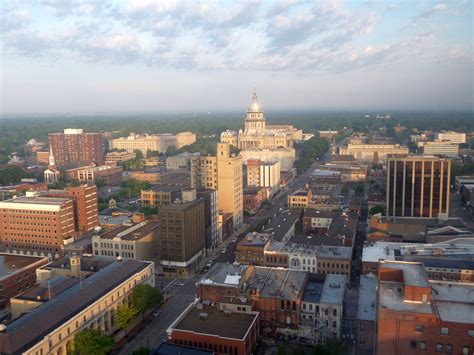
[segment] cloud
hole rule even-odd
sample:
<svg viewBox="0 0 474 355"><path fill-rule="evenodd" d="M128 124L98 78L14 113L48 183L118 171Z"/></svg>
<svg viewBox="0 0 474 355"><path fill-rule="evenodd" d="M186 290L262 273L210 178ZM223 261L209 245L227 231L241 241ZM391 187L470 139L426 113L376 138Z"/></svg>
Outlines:
<svg viewBox="0 0 474 355"><path fill-rule="evenodd" d="M2 24L4 48L9 55L57 60L63 58L86 62L101 62L124 65L139 63L162 68L208 70L309 71L344 71L393 65L403 60L410 61L412 56L428 56L434 49L435 33L418 21L419 32L406 38L394 38L373 44L369 38L375 38L382 18L374 6L351 10L340 1L308 2L282 1L265 6L259 2L222 3L217 1L204 2L132 0L119 5L103 1L84 1L53 0L31 6L21 2L10 2L2 6L2 16L8 20ZM449 7L443 3L439 3L412 18L428 19L435 14L444 12ZM446 51L445 57L456 59L465 57L466 50L459 48L454 52ZM55 19L45 27L44 12Z"/></svg>

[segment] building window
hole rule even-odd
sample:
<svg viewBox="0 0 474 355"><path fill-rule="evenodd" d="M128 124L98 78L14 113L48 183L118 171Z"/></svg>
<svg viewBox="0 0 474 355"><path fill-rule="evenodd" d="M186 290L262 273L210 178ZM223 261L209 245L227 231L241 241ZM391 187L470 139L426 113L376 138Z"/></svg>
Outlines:
<svg viewBox="0 0 474 355"><path fill-rule="evenodd" d="M422 350L426 350L427 346L427 343L424 341L420 341L419 345L419 349Z"/></svg>
<svg viewBox="0 0 474 355"><path fill-rule="evenodd" d="M413 349L417 349L417 341L413 340L411 340L410 344L410 348Z"/></svg>
<svg viewBox="0 0 474 355"><path fill-rule="evenodd" d="M423 325L419 324L416 324L415 329L416 332L423 332L424 328Z"/></svg>
<svg viewBox="0 0 474 355"><path fill-rule="evenodd" d="M468 336L472 338L474 338L474 330L468 330Z"/></svg>
<svg viewBox="0 0 474 355"><path fill-rule="evenodd" d="M469 346L463 346L463 350L462 354L465 355L469 355L469 350L470 350Z"/></svg>
<svg viewBox="0 0 474 355"><path fill-rule="evenodd" d="M437 343L436 346L436 352L442 352L443 350L443 344L439 343Z"/></svg>
<svg viewBox="0 0 474 355"><path fill-rule="evenodd" d="M444 335L449 335L449 328L445 327L442 327L441 330L441 334Z"/></svg>
<svg viewBox="0 0 474 355"><path fill-rule="evenodd" d="M446 353L451 354L452 352L452 344L446 344Z"/></svg>
<svg viewBox="0 0 474 355"><path fill-rule="evenodd" d="M333 316L337 316L337 310L335 309L333 309Z"/></svg>

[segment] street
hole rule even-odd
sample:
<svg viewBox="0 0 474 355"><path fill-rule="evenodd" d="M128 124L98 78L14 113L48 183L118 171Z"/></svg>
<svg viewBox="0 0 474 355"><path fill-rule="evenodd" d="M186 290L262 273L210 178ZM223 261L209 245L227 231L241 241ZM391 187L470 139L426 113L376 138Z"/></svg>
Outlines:
<svg viewBox="0 0 474 355"><path fill-rule="evenodd" d="M131 354L135 350L142 346L147 348L154 349L158 347L161 343L167 339L166 330L173 322L185 309L190 303L194 301L196 292L195 283L199 278L195 277L186 279L180 280L184 285L180 286L175 283L168 289L169 296L168 300L161 309L161 313L157 318L152 317L152 320L140 331L138 335L130 339L119 349L113 353L125 355Z"/></svg>

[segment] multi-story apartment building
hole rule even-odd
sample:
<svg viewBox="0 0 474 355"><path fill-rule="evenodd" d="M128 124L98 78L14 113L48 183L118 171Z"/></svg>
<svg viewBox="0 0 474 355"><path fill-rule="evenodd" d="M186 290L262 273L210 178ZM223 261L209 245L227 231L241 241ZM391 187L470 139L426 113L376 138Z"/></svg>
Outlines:
<svg viewBox="0 0 474 355"><path fill-rule="evenodd" d="M158 211L159 233L159 247L161 263L165 272L181 274L186 274L192 271L192 268L196 266L203 254L205 247L205 202L201 199L197 199L189 202L174 203L162 206Z"/></svg>
<svg viewBox="0 0 474 355"><path fill-rule="evenodd" d="M474 289L472 284L436 281L428 280L421 263L390 261L381 261L378 276L377 300L376 337L376 354L434 354L438 353L457 354L471 354L474 348L474 300L472 296Z"/></svg>
<svg viewBox="0 0 474 355"><path fill-rule="evenodd" d="M85 232L92 230L99 225L98 210L98 198L96 185L82 185L78 186L68 186L63 190L51 190L41 193L41 196L50 197L69 198L73 200L74 208L74 216L76 231Z"/></svg>
<svg viewBox="0 0 474 355"><path fill-rule="evenodd" d="M0 237L1 249L10 252L17 253L21 252L36 255L47 256L51 259L57 259L62 253L62 247L64 241L75 236L74 202L71 198L40 197L38 193L32 192L26 192L28 193L24 196L0 202L0 230L2 230Z"/></svg>
<svg viewBox="0 0 474 355"><path fill-rule="evenodd" d="M447 219L449 212L450 194L451 164L450 160L432 156L405 156L401 157L389 157L387 160L387 187L386 191L387 211L387 216L442 218Z"/></svg>
<svg viewBox="0 0 474 355"><path fill-rule="evenodd" d="M153 207L157 206L159 207L171 204L181 198L184 187L177 185L167 185L163 184L161 185L155 186L148 190L141 190L141 201L143 207Z"/></svg>
<svg viewBox="0 0 474 355"><path fill-rule="evenodd" d="M409 154L409 151L407 147L403 147L398 144L357 144L349 143L347 147L339 147L339 155L352 155L360 162L366 162L370 163L374 162L383 163L388 155Z"/></svg>
<svg viewBox="0 0 474 355"><path fill-rule="evenodd" d="M27 313L8 324L0 333L0 353L7 355L20 354L30 355L47 354L66 354L72 347L75 335L86 329L97 329L109 336L118 329L116 317L118 307L127 302L135 286L144 283L154 286L154 263L131 260L113 261L98 272L93 272L85 279L81 281L78 277L70 276L59 279L54 277L49 281L45 280L43 284L37 285L33 292L27 291L16 297L21 305L23 313ZM71 263L71 269L80 267L80 258L78 262ZM58 283L58 287L53 286Z"/></svg>
<svg viewBox="0 0 474 355"><path fill-rule="evenodd" d="M70 164L89 164L93 163L97 165L102 165L104 162L104 155L102 133L84 133L82 129L65 129L63 133L49 133L49 142L51 151L55 158L56 165L63 166Z"/></svg>
<svg viewBox="0 0 474 355"><path fill-rule="evenodd" d="M448 141L452 143L458 144L462 144L466 143L466 133L462 133L453 131L445 131L437 133L436 134L435 139L439 141Z"/></svg>
<svg viewBox="0 0 474 355"><path fill-rule="evenodd" d="M423 154L428 155L436 155L452 157L456 157L459 153L459 144L448 141L424 141L422 142L418 142L418 147L423 148Z"/></svg>
<svg viewBox="0 0 474 355"><path fill-rule="evenodd" d="M278 161L274 161L266 162L255 159L249 159L246 164L247 166L247 186L267 187L270 191L269 195L271 196L279 190L280 186L280 164Z"/></svg>
<svg viewBox="0 0 474 355"><path fill-rule="evenodd" d="M99 235L92 236L92 247L94 255L99 256L121 257L124 259L147 260L152 260L157 257L158 243L158 223L151 221L143 221L137 224L123 225Z"/></svg>

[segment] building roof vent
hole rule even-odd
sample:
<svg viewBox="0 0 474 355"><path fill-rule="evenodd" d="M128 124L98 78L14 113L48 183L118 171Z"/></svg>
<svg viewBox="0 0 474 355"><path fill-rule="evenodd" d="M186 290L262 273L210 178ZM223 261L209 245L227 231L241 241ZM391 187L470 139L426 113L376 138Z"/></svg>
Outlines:
<svg viewBox="0 0 474 355"><path fill-rule="evenodd" d="M208 318L208 313L206 313L202 312L204 313L199 313L199 320L207 320Z"/></svg>

